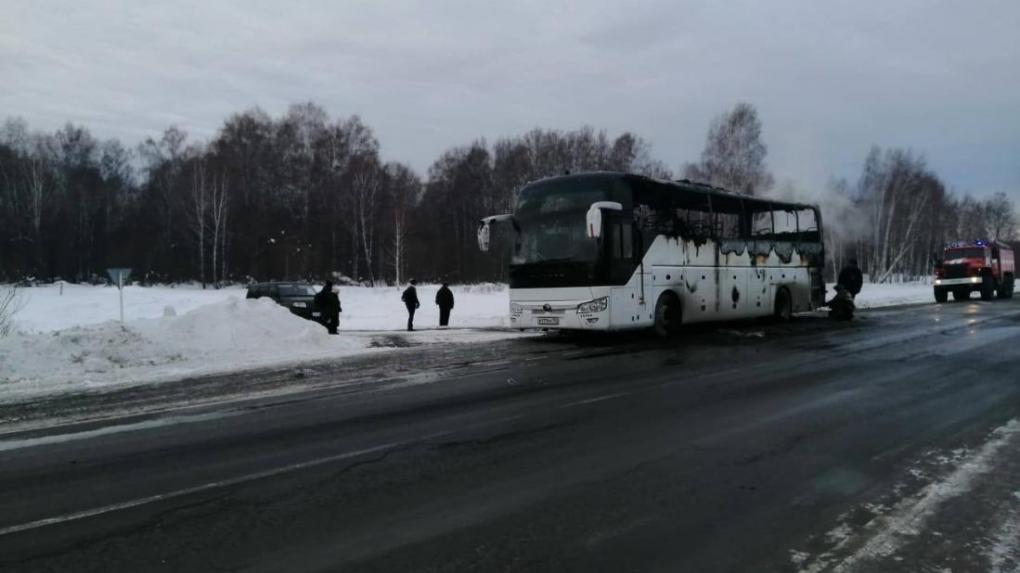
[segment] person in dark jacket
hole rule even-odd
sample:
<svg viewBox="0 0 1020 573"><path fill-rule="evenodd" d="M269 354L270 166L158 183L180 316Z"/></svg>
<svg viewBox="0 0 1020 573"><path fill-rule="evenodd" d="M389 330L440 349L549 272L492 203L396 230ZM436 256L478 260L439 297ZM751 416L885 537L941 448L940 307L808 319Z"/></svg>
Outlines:
<svg viewBox="0 0 1020 573"><path fill-rule="evenodd" d="M340 304L339 298L333 287L332 281L326 281L322 289L316 295L314 300L317 307L323 314L323 318L326 326L330 334L338 334L339 314L342 310Z"/></svg>
<svg viewBox="0 0 1020 573"><path fill-rule="evenodd" d="M420 306L415 287L416 283L416 279L411 279L410 284L403 292L402 297L401 297L407 309L408 312L407 331L413 331L413 321L415 312Z"/></svg>
<svg viewBox="0 0 1020 573"><path fill-rule="evenodd" d="M829 309L829 317L834 320L841 321L847 321L852 320L855 308L854 302L849 290L840 283L835 286L836 293L832 299L825 304Z"/></svg>
<svg viewBox="0 0 1020 573"><path fill-rule="evenodd" d="M454 296L452 292L448 287L448 283L444 282L441 287L437 292L435 300L436 305L439 306L440 314L440 320L439 325L442 327L448 327L450 312L454 305Z"/></svg>
<svg viewBox="0 0 1020 573"><path fill-rule="evenodd" d="M851 297L854 298L860 293L863 283L863 276L858 266L856 259L851 258L846 266L840 272L838 278L838 284L843 285L848 291Z"/></svg>

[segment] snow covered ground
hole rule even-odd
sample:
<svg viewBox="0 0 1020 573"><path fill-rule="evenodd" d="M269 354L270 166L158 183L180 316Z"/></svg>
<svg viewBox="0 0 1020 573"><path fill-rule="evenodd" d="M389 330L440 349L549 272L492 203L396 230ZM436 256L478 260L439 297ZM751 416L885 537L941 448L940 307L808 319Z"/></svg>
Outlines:
<svg viewBox="0 0 1020 573"><path fill-rule="evenodd" d="M418 288L422 306L416 317L416 327L433 329L405 334L406 312L400 300L400 287L341 287L340 296L343 309L340 336L329 336L321 326L298 318L269 300L245 300L243 287L204 290L196 286L125 288L125 324L114 321L118 314L118 292L113 287L65 285L62 295L58 286L42 286L22 289L26 304L15 318L17 332L0 340L0 401L12 401L55 392L164 381L193 376L393 350L378 343L387 333L398 334L410 345L483 341L523 335L500 327L507 327L508 291L504 285L454 286L456 304L451 321L453 329L435 330L439 313L433 303L437 285L424 285ZM930 284L866 285L856 302L863 308L933 301Z"/></svg>
<svg viewBox="0 0 1020 573"><path fill-rule="evenodd" d="M49 285L20 289L27 305L16 316L16 327L23 332L45 332L115 320L119 317L118 294L116 287L67 284L62 291L58 286ZM124 288L124 310L126 323L137 319L162 317L166 308L171 307L179 315L208 304L245 296L246 288L237 286L220 289L203 289L197 285L147 287L129 286ZM400 298L402 287L341 287L339 292L342 306L341 330L393 330L405 327L406 312ZM508 309L508 292L505 285L490 285L453 286L456 302L451 321L452 326L485 327L505 326ZM416 324L423 326L438 325L438 309L433 303L438 285L423 285L418 287L422 307L416 315Z"/></svg>
<svg viewBox="0 0 1020 573"><path fill-rule="evenodd" d="M856 308L870 308L908 304L925 303L934 303L932 285L923 283L907 283L877 284L865 283L855 301ZM827 293L830 298L834 293L834 284L828 284Z"/></svg>
<svg viewBox="0 0 1020 573"><path fill-rule="evenodd" d="M437 330L438 311L433 302L437 286L418 287L422 305L415 322L418 332L406 333L406 314L398 288L343 287L340 292L343 309L340 336L329 336L322 326L299 318L268 299L246 300L244 288L213 290L194 287L129 287L125 289L125 323L117 322L118 301L116 288L66 285L62 295L57 285L22 289L26 304L16 316L16 333L0 340L0 401L14 401L56 392L164 381L199 375L333 358L390 350L384 335L397 333L407 345L485 341L526 335L498 328L506 323L508 292L503 284L454 287L456 302L449 329Z"/></svg>

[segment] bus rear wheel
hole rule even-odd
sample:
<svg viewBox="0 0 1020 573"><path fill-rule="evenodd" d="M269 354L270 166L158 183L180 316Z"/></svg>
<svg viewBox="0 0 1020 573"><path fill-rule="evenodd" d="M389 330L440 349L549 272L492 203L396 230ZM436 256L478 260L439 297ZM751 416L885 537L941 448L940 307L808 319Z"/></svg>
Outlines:
<svg viewBox="0 0 1020 573"><path fill-rule="evenodd" d="M777 292L773 309L773 318L778 322L789 322L792 317L792 300L788 289L784 287Z"/></svg>
<svg viewBox="0 0 1020 573"><path fill-rule="evenodd" d="M654 320L654 329L657 335L661 337L668 337L676 335L679 332L682 321L682 309L680 300L673 292L665 292L658 299L655 307Z"/></svg>

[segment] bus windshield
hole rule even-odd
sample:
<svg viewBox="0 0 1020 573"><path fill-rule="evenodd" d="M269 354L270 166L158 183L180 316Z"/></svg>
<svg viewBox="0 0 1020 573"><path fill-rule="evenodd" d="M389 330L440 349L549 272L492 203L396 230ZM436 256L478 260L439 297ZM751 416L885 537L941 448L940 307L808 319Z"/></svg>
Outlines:
<svg viewBox="0 0 1020 573"><path fill-rule="evenodd" d="M518 218L520 233L513 255L513 264L573 261L595 262L598 253L596 241L588 238L585 232L585 211L574 211L540 216Z"/></svg>
<svg viewBox="0 0 1020 573"><path fill-rule="evenodd" d="M583 262L594 262L598 256L598 243L586 236L586 213L592 203L608 199L609 192L597 185L585 185L583 181L572 181L558 182L554 181L525 188L520 193L515 214L520 232L512 257L512 264L576 261Z"/></svg>

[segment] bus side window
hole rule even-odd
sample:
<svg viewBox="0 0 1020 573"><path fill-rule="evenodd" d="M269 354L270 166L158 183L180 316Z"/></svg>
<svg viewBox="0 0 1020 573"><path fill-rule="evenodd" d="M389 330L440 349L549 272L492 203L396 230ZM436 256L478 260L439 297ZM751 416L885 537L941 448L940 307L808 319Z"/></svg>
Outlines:
<svg viewBox="0 0 1020 573"><path fill-rule="evenodd" d="M816 214L813 209L802 209L797 212L797 219L798 237L800 241L809 242L819 242L821 241Z"/></svg>
<svg viewBox="0 0 1020 573"><path fill-rule="evenodd" d="M716 213L717 221L716 236L721 239L726 240L738 240L742 239L740 225L740 215L737 213Z"/></svg>
<svg viewBox="0 0 1020 573"><path fill-rule="evenodd" d="M633 229L631 223L625 223L620 225L621 231L621 258L625 260L631 260L634 256L633 242L634 236Z"/></svg>
<svg viewBox="0 0 1020 573"><path fill-rule="evenodd" d="M783 210L774 210L773 214L774 234L776 239L790 241L795 239L797 232L797 217L795 212Z"/></svg>
<svg viewBox="0 0 1020 573"><path fill-rule="evenodd" d="M771 239L773 234L772 219L772 211L759 211L753 213L752 220L751 234L753 238L766 240Z"/></svg>
<svg viewBox="0 0 1020 573"><path fill-rule="evenodd" d="M611 231L610 246L612 258L622 260L629 260L633 258L633 229L631 223L621 223L612 226Z"/></svg>

